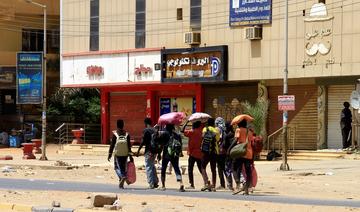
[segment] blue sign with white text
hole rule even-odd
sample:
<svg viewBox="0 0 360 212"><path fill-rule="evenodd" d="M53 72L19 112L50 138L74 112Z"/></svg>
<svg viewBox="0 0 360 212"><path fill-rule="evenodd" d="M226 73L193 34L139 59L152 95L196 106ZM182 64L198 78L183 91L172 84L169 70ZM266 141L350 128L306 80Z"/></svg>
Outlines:
<svg viewBox="0 0 360 212"><path fill-rule="evenodd" d="M160 98L160 115L166 114L171 112L171 99L169 98Z"/></svg>
<svg viewBox="0 0 360 212"><path fill-rule="evenodd" d="M40 52L21 52L17 54L17 75L16 73L17 79L17 104L41 104L43 95L42 90L43 78L42 74L43 62L43 54Z"/></svg>
<svg viewBox="0 0 360 212"><path fill-rule="evenodd" d="M271 23L272 17L272 4L271 0L230 0L230 18L229 22L230 26L250 25L267 24Z"/></svg>

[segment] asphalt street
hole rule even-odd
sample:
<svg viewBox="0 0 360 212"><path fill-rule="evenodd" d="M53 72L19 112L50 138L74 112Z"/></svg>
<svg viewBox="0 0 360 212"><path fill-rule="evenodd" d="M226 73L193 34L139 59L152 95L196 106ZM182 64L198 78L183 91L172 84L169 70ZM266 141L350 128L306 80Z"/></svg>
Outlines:
<svg viewBox="0 0 360 212"><path fill-rule="evenodd" d="M339 206L360 208L360 201L356 200L339 200L309 199L283 196L272 194L264 194L258 193L247 196L241 195L232 195L231 192L208 192L192 191L180 192L175 189L167 189L166 191L154 190L150 190L143 187L131 186L126 187L124 190L120 190L116 185L112 184L88 183L77 182L59 181L28 179L18 179L0 178L0 189L7 190L37 190L60 191L98 192L119 193L141 194L160 195L182 196L187 197L221 199L232 200L242 200L251 201L268 202L284 204L297 204L306 205L329 206Z"/></svg>

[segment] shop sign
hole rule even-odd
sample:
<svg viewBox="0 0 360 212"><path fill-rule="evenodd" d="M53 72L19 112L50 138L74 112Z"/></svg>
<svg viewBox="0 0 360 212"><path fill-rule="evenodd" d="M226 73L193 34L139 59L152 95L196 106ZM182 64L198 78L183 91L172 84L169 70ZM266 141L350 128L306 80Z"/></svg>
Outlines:
<svg viewBox="0 0 360 212"><path fill-rule="evenodd" d="M295 96L293 95L282 95L278 96L278 110L281 111L294 111L295 109Z"/></svg>
<svg viewBox="0 0 360 212"><path fill-rule="evenodd" d="M162 51L162 82L201 82L222 81L226 80L227 74L227 46L218 46L214 47L193 48L189 49L171 49Z"/></svg>
<svg viewBox="0 0 360 212"><path fill-rule="evenodd" d="M195 98L191 97L175 97L171 98L160 98L160 115L161 115L172 112L181 112L185 113L186 116L190 116L193 112L194 114L194 108L196 111L196 102Z"/></svg>
<svg viewBox="0 0 360 212"><path fill-rule="evenodd" d="M4 88L7 89L11 88L12 89L16 89L16 67L0 67L0 88Z"/></svg>
<svg viewBox="0 0 360 212"><path fill-rule="evenodd" d="M146 67L142 64L140 64L140 66L135 68L135 72L134 70L135 75L141 75L142 73L146 74L150 74L152 71L153 70L149 67Z"/></svg>
<svg viewBox="0 0 360 212"><path fill-rule="evenodd" d="M272 0L230 0L230 13L229 22L230 26L249 25L266 24L270 24L272 19Z"/></svg>
<svg viewBox="0 0 360 212"><path fill-rule="evenodd" d="M87 74L90 76L100 76L104 75L104 68L100 66L92 65L90 67L89 65L86 69Z"/></svg>
<svg viewBox="0 0 360 212"><path fill-rule="evenodd" d="M42 52L18 52L17 55L17 71L16 75L17 79L17 104L41 104L43 95L42 90L43 78L43 74L42 70L43 66L43 56Z"/></svg>

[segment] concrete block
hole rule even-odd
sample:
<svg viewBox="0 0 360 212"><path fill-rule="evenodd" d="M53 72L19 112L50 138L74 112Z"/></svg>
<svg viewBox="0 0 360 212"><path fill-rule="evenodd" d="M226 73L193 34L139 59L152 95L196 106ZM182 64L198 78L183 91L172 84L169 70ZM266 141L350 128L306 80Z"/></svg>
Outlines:
<svg viewBox="0 0 360 212"><path fill-rule="evenodd" d="M74 212L74 209L68 208L55 208L57 207L53 208L52 212Z"/></svg>
<svg viewBox="0 0 360 212"><path fill-rule="evenodd" d="M32 212L74 212L74 209L70 208L65 208L53 207L37 206L36 207L32 207Z"/></svg>
<svg viewBox="0 0 360 212"><path fill-rule="evenodd" d="M120 210L122 207L121 206L113 205L104 205L103 208L107 210Z"/></svg>
<svg viewBox="0 0 360 212"><path fill-rule="evenodd" d="M96 207L103 207L105 205L112 205L118 198L116 194L92 194L91 199L91 206Z"/></svg>
<svg viewBox="0 0 360 212"><path fill-rule="evenodd" d="M13 208L14 211L21 212L28 212L32 211L32 206L27 205L15 204Z"/></svg>
<svg viewBox="0 0 360 212"><path fill-rule="evenodd" d="M0 203L0 211L5 211L12 210L14 206L14 204L6 203Z"/></svg>
<svg viewBox="0 0 360 212"><path fill-rule="evenodd" d="M53 207L52 209L52 207L40 206L33 206L31 211L34 212L52 212Z"/></svg>
<svg viewBox="0 0 360 212"><path fill-rule="evenodd" d="M8 155L4 156L0 156L0 160L13 160L13 157L11 155Z"/></svg>

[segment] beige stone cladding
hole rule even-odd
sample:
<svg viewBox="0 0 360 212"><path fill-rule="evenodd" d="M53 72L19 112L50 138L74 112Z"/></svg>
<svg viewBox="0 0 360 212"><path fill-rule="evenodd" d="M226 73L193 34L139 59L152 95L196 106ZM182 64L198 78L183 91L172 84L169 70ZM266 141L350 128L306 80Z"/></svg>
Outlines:
<svg viewBox="0 0 360 212"><path fill-rule="evenodd" d="M360 25L355 21L360 19L360 2L349 0L326 0L326 6L312 0L291 0L289 4L289 78L303 78L360 75ZM245 31L248 26L230 27L229 22L230 0L202 0L201 15L201 46L229 45L229 58L228 62L229 74L228 81L281 79L283 75L284 59L284 3L279 0L272 0L272 24L264 24L262 39L252 41L245 38ZM169 48L175 48L192 47L184 42L184 33L190 32L190 0L184 1L162 0L146 0L146 48L162 47ZM121 0L100 1L100 28L99 51L105 51L135 49L135 1ZM63 44L62 53L89 52L89 17L90 5L89 0L62 0L63 22ZM177 9L182 9L182 20L177 20ZM316 14L316 8L321 8L324 13Z"/></svg>

